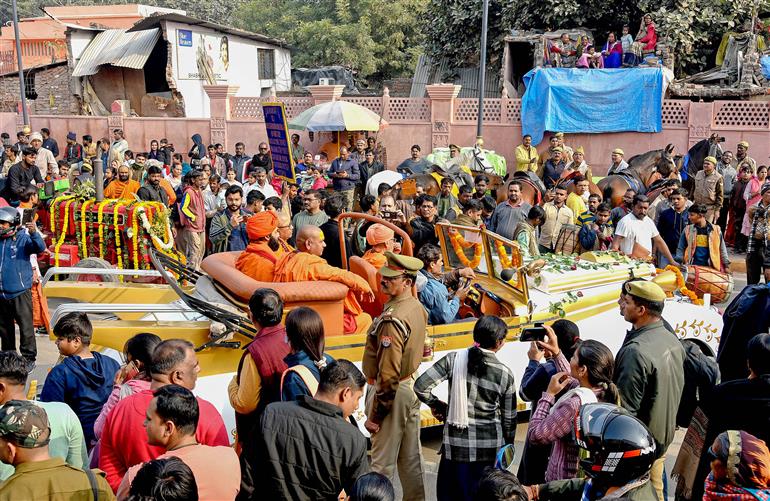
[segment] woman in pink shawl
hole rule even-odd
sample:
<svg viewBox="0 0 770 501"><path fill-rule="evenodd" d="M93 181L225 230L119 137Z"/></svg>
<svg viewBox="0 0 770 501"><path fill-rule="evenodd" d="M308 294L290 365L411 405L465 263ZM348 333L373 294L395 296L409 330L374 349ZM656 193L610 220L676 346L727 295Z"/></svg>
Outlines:
<svg viewBox="0 0 770 501"><path fill-rule="evenodd" d="M747 236L750 234L751 226L751 222L748 215L750 207L757 204L761 198L761 188L765 183L767 179L768 167L763 165L758 167L756 174L751 177L748 184L745 189L743 197L746 201L746 213L744 216L741 233Z"/></svg>

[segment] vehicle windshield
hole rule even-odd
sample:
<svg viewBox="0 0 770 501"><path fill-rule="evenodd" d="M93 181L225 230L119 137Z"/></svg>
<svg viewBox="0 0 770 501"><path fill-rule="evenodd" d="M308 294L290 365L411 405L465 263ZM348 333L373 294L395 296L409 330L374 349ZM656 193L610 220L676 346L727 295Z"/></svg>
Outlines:
<svg viewBox="0 0 770 501"><path fill-rule="evenodd" d="M527 283L521 283L523 275L517 270L523 262L518 244L502 237L485 229L465 227L448 224L438 224L440 241L445 257L445 265L447 269L470 267L478 274L484 274L514 289L526 297L527 291Z"/></svg>
<svg viewBox="0 0 770 501"><path fill-rule="evenodd" d="M494 233L488 232L484 232L484 238L485 238L492 262L492 272L490 275L512 287L521 290L522 288L518 282L519 278L519 274L516 269L522 265L522 256L518 244L504 238ZM504 275L503 270L509 270Z"/></svg>
<svg viewBox="0 0 770 501"><path fill-rule="evenodd" d="M439 225L441 232L441 236L442 246L446 252L445 265L448 268L460 268L471 267L475 272L486 274L488 272L482 233L481 228L473 228L461 226L447 225Z"/></svg>

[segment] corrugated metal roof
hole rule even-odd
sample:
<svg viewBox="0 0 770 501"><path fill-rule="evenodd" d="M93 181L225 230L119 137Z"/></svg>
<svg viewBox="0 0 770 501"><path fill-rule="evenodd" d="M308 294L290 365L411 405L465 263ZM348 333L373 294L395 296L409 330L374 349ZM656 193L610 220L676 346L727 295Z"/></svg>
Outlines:
<svg viewBox="0 0 770 501"><path fill-rule="evenodd" d="M459 68L451 68L448 58L441 58L438 62L434 62L429 56L423 54L419 56L414 75L410 93L410 97L425 97L425 86L429 84L446 83L452 83L462 85L458 97L463 98L478 97L479 83L479 73L478 68L471 67ZM498 72L487 69L485 77L485 97L492 98L501 98L501 91L500 76Z"/></svg>
<svg viewBox="0 0 770 501"><path fill-rule="evenodd" d="M72 76L85 76L97 73L100 66L105 64L136 69L141 69L145 64L160 36L160 29L156 28L147 30L130 32L122 29L110 29L98 34L89 44L81 56L74 71Z"/></svg>

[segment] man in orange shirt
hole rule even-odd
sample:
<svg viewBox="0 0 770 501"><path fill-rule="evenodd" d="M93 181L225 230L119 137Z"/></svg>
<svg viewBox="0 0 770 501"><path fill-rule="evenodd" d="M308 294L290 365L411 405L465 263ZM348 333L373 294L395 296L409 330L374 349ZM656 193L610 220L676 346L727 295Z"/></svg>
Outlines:
<svg viewBox="0 0 770 501"><path fill-rule="evenodd" d="M318 226L306 225L301 228L296 239L296 251L286 254L277 261L273 281L280 282L315 281L323 280L341 283L349 287L348 293L344 303L344 309L343 330L345 334L366 332L372 321L370 316L363 311L357 298L369 303L375 298L367 281L354 273L331 266L321 257L325 244L322 232ZM326 335L340 334L336 332L330 333Z"/></svg>
<svg viewBox="0 0 770 501"><path fill-rule="evenodd" d="M247 248L241 253L236 262L236 268L243 273L258 281L265 282L273 282L274 268L279 258L284 256L280 246L276 246L276 240L273 235L277 227L278 219L273 211L263 211L249 218L246 226L246 230L249 241Z"/></svg>
<svg viewBox="0 0 770 501"><path fill-rule="evenodd" d="M121 165L118 169L118 178L112 181L104 191L104 197L107 199L126 199L131 200L135 199L135 195L141 186L138 182L131 179L129 166Z"/></svg>

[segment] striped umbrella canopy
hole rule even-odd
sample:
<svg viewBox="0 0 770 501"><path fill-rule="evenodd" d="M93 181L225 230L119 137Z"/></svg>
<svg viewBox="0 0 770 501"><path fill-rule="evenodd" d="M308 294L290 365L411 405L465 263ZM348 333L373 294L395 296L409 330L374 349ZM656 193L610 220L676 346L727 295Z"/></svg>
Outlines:
<svg viewBox="0 0 770 501"><path fill-rule="evenodd" d="M334 131L377 131L388 125L382 117L367 108L350 102L338 100L322 103L306 110L289 122L289 128L297 130L308 130L313 132Z"/></svg>

